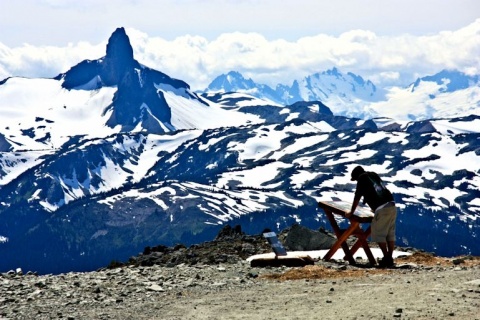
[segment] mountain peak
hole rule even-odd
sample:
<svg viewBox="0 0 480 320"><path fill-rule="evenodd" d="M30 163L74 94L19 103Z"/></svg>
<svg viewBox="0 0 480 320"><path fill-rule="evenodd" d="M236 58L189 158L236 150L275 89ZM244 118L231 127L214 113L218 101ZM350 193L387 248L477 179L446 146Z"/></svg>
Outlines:
<svg viewBox="0 0 480 320"><path fill-rule="evenodd" d="M416 80L411 86L411 91L413 92L420 86L421 82L434 82L439 85L443 85L444 87L440 89L440 92L453 92L459 90L465 89L476 83L480 82L480 76L476 75L475 76L471 76L457 70L447 70L445 69L436 74L423 77Z"/></svg>
<svg viewBox="0 0 480 320"><path fill-rule="evenodd" d="M111 86L118 85L128 72L140 66L138 62L134 59L133 50L128 37L123 27L116 29L110 37L106 49L106 54L103 58L95 60L85 60L74 66L68 71L55 77L56 80L64 80L62 86L68 89L83 89L87 90L96 89L106 86Z"/></svg>
<svg viewBox="0 0 480 320"><path fill-rule="evenodd" d="M131 65L134 61L133 49L130 43L129 37L128 37L124 28L120 27L115 30L110 37L106 49L106 54L105 59L110 60L117 65Z"/></svg>
<svg viewBox="0 0 480 320"><path fill-rule="evenodd" d="M333 67L333 68L323 72L323 74L337 76L337 77L342 75L341 74L337 68L335 67Z"/></svg>
<svg viewBox="0 0 480 320"><path fill-rule="evenodd" d="M227 92L241 90L247 90L252 89L256 87L256 85L253 80L244 78L240 72L235 71L231 71L226 74L223 74L215 78L209 86L205 91L220 91Z"/></svg>

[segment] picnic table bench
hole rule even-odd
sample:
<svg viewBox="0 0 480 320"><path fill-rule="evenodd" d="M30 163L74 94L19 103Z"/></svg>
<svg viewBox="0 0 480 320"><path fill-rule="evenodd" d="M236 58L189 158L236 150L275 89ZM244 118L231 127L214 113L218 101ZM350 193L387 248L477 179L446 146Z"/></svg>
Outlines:
<svg viewBox="0 0 480 320"><path fill-rule="evenodd" d="M332 227L337 239L323 259L328 262L341 246L345 254L344 259L348 260L350 264L356 264L355 260L353 256L360 247L362 247L369 261L373 265L377 264L368 244L367 239L370 235L371 231L370 225L373 219L374 215L369 208L358 206L354 214L348 218L345 215L351 210L351 204L343 201L320 201L318 203L319 207L323 209ZM345 230L340 229L334 215L349 220L350 226ZM351 236L355 236L357 240L350 249L347 243L347 239ZM361 224L368 224L367 229L362 229Z"/></svg>

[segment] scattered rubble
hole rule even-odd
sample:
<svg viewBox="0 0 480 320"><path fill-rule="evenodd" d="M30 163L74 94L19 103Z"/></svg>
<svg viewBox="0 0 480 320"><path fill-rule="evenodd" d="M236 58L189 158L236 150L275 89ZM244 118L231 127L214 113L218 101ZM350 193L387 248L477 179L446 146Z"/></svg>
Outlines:
<svg viewBox="0 0 480 320"><path fill-rule="evenodd" d="M382 269L366 267L360 260L358 265L352 266L342 261L325 262L317 260L314 265L298 268L283 267L253 268L245 259L251 255L272 251L267 242L261 235L253 236L245 235L239 227L225 227L213 241L188 247L179 244L173 247L158 246L145 248L144 252L124 263L116 262L105 268L93 272L52 275L38 275L33 272L24 273L21 269L0 274L0 319L137 319L163 319L163 311L170 315L172 308L179 301L196 297L229 295L235 292L260 292L284 283L296 291L303 286L290 281L310 281L321 288L337 281L348 284L349 279L405 276L407 280L397 280L410 284L410 277L415 274L437 274L433 279L440 279L457 271L463 276L469 269L478 274L480 267L480 257L441 258L418 250L409 256L396 259L397 267L393 269ZM333 308L338 303L335 299L336 286L331 286L326 302ZM471 282L471 288L463 295L480 298L475 290L480 291L475 283ZM409 312L399 307L392 312L393 317L403 317ZM279 233L279 238L285 243L287 231ZM449 313L459 314L457 308ZM168 319L180 319L180 317L164 317ZM390 294L395 294L395 289L389 289ZM423 281L432 281L422 276Z"/></svg>

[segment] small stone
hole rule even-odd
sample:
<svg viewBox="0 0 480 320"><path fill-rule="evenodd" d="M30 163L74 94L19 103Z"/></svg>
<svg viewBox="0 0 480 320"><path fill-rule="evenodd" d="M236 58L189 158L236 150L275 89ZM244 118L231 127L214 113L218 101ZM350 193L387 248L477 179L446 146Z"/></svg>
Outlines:
<svg viewBox="0 0 480 320"><path fill-rule="evenodd" d="M224 282L216 282L212 284L214 285L212 286L218 287L224 286L228 285Z"/></svg>
<svg viewBox="0 0 480 320"><path fill-rule="evenodd" d="M191 287L195 286L195 284L193 280L194 279L188 279L185 283L185 287Z"/></svg>
<svg viewBox="0 0 480 320"><path fill-rule="evenodd" d="M165 290L160 286L156 284L152 284L151 286L147 287L147 290L157 292L164 292Z"/></svg>
<svg viewBox="0 0 480 320"><path fill-rule="evenodd" d="M399 307L400 308L396 308L395 312L398 313L403 313L403 308Z"/></svg>
<svg viewBox="0 0 480 320"><path fill-rule="evenodd" d="M395 318L399 318L403 315L400 313L396 313L392 316Z"/></svg>

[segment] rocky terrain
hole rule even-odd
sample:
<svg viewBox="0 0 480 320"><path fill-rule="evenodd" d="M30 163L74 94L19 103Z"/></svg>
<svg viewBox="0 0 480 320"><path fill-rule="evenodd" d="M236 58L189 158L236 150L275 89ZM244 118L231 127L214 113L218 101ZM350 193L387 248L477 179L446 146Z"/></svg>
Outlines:
<svg viewBox="0 0 480 320"><path fill-rule="evenodd" d="M293 268L289 267L252 268L245 258L254 254L272 251L262 236L246 236L239 227L225 227L215 240L187 248L181 245L170 247L161 246L145 248L144 252L126 262L113 262L107 267L93 272L43 275L15 270L0 275L0 319L390 319L394 318L413 319L480 319L480 258L471 256L444 258L410 249L412 255L398 258L394 269L371 268L366 261L360 261L354 267L342 261L316 261L314 265ZM283 243L288 243L288 229L278 235ZM317 232L320 238L329 237L327 233Z"/></svg>

